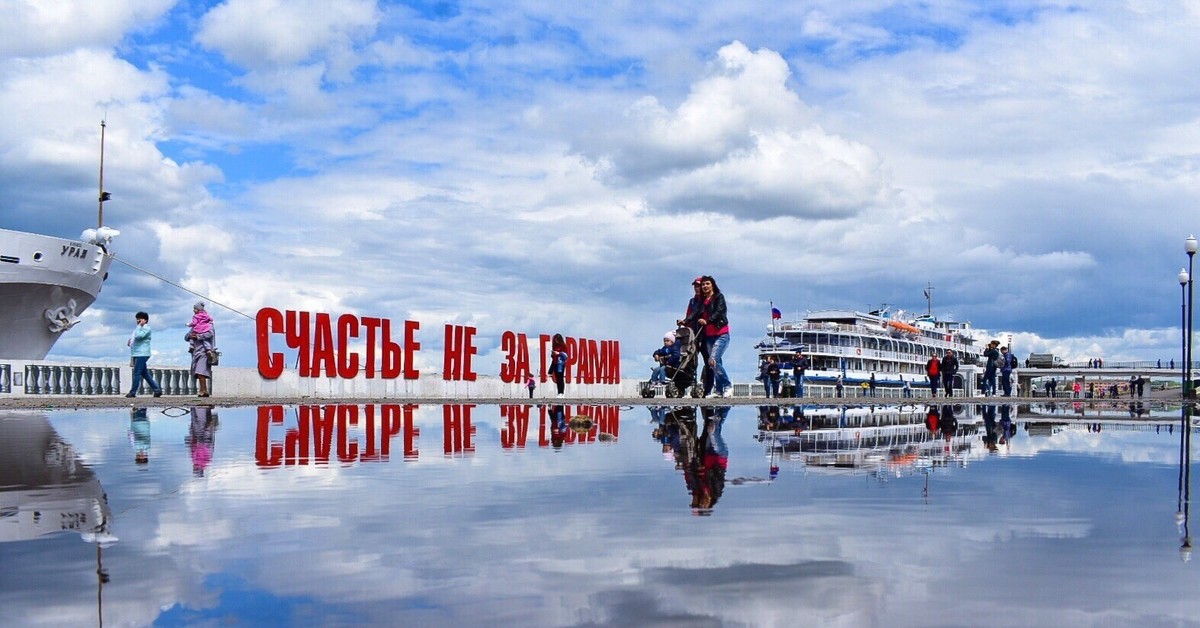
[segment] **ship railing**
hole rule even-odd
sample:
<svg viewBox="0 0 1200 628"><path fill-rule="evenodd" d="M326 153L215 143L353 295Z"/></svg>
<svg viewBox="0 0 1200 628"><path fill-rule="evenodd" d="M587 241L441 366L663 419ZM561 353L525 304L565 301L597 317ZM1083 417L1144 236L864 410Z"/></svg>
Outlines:
<svg viewBox="0 0 1200 628"><path fill-rule="evenodd" d="M830 355L848 358L887 360L910 363L923 366L928 358L927 354L880 349L851 345L820 343L805 343L805 353L809 355ZM782 351L794 351L791 345L785 344L778 347ZM965 359L969 362L970 356L966 350L958 347L954 347L956 351L969 356Z"/></svg>

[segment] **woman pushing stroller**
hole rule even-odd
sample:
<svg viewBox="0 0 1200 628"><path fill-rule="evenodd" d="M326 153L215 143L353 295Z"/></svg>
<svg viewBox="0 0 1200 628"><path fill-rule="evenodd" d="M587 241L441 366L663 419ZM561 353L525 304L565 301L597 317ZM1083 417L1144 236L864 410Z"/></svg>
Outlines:
<svg viewBox="0 0 1200 628"><path fill-rule="evenodd" d="M707 367L705 374L705 396L712 398L733 396L732 384L724 368L722 359L729 342L729 330L726 301L713 276L700 276L693 284L693 288L697 286L696 295L689 304L687 316L678 324L700 332L703 339L701 349ZM712 373L711 384L707 371Z"/></svg>

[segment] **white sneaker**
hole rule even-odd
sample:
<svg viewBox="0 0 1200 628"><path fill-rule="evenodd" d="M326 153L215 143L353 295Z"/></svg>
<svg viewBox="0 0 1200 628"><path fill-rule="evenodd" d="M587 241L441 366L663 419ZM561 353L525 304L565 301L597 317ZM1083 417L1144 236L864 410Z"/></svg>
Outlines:
<svg viewBox="0 0 1200 628"><path fill-rule="evenodd" d="M715 391L708 393L705 398L720 398L721 394Z"/></svg>
<svg viewBox="0 0 1200 628"><path fill-rule="evenodd" d="M564 394L557 394L556 398L560 399L564 398Z"/></svg>
<svg viewBox="0 0 1200 628"><path fill-rule="evenodd" d="M723 394L721 396L725 398L730 398L734 397L732 388L730 388L725 390Z"/></svg>

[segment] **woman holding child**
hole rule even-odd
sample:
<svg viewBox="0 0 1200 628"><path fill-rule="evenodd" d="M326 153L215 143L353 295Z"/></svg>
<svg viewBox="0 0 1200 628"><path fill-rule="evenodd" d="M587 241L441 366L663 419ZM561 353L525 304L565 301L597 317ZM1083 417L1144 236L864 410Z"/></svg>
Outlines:
<svg viewBox="0 0 1200 628"><path fill-rule="evenodd" d="M192 320L188 325L190 329L185 336L185 340L189 342L189 350L191 354L191 371L197 382L199 397L210 397L210 388L209 383L212 377L211 364L211 355L215 346L215 329L212 318L206 311L206 304L201 301L193 305L194 315Z"/></svg>

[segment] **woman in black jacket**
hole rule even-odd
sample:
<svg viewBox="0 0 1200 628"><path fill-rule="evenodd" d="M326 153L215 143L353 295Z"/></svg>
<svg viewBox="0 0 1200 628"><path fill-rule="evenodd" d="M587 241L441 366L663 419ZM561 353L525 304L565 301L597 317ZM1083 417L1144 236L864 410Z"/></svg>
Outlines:
<svg viewBox="0 0 1200 628"><path fill-rule="evenodd" d="M706 275L701 278L701 290L702 306L688 318L687 324L693 322L702 327L708 352L708 365L712 370L714 378L714 387L708 397L733 397L732 384L723 366L722 358L729 341L729 327L726 301L713 276Z"/></svg>

